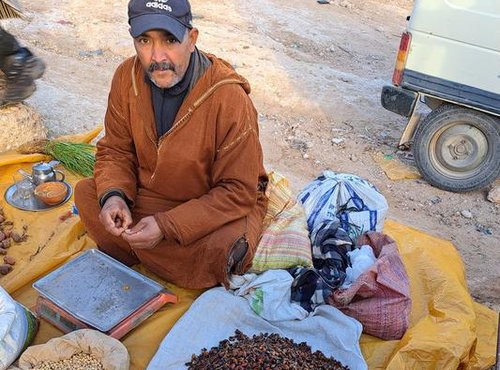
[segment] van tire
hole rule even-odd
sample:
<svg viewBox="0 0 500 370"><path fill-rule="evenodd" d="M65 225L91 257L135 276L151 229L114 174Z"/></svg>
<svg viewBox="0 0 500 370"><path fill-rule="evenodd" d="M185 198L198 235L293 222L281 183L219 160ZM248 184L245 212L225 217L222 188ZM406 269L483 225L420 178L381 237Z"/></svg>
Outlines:
<svg viewBox="0 0 500 370"><path fill-rule="evenodd" d="M466 192L481 189L492 183L500 174L500 119L475 110L449 104L445 104L430 113L417 127L414 138L413 152L417 166L425 179L432 185L447 191L458 192Z"/></svg>

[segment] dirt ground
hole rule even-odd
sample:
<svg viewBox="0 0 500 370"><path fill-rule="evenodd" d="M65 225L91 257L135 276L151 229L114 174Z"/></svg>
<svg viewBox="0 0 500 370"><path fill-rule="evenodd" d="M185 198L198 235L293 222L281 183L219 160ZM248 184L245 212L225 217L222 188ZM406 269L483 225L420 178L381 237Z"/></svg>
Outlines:
<svg viewBox="0 0 500 370"><path fill-rule="evenodd" d="M295 193L326 169L357 174L373 182L386 197L390 205L389 218L452 241L462 255L472 296L478 301L500 312L500 206L486 200L487 190L461 194L446 192L430 186L421 179L391 181L373 159L372 154L391 155L411 164L411 154L397 151L397 144L406 120L383 109L380 104L380 90L391 78L399 38L412 5L411 0L335 0L329 4L320 4L313 0L261 0L245 1L223 0L212 1L192 0L195 26L200 30L198 46L228 60L252 85L252 97L259 112L262 139L267 169L277 171L289 178ZM128 1L60 0L55 6L52 0L29 1L21 0L29 19L2 21L3 25L47 62L48 68L43 78L38 81L38 91L27 101L42 115L50 136L86 131L102 122L106 106L108 90L113 71L124 58L134 53L128 30L126 11Z"/></svg>

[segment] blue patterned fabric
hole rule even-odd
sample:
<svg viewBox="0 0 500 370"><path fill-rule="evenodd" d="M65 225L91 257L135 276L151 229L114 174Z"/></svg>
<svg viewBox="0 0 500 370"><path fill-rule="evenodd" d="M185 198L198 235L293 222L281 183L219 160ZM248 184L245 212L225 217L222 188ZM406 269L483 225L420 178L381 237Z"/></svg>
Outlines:
<svg viewBox="0 0 500 370"><path fill-rule="evenodd" d="M329 221L319 225L311 234L313 264L315 268L307 268L299 267L288 270L294 278L292 289L291 300L300 304L305 310L312 311L317 306L325 303L326 299L331 293L335 289L342 285L345 279L345 273L346 269L349 264L347 253L353 249L353 244L345 230L339 227L340 222L337 220L333 221Z"/></svg>

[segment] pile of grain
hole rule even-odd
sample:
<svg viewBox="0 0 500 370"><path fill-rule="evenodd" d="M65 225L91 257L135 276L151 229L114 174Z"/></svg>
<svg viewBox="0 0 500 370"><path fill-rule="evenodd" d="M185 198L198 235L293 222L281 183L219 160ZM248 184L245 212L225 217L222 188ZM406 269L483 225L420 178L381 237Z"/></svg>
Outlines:
<svg viewBox="0 0 500 370"><path fill-rule="evenodd" d="M104 370L102 363L93 355L82 352L74 355L70 358L65 360L44 362L35 366L32 370Z"/></svg>

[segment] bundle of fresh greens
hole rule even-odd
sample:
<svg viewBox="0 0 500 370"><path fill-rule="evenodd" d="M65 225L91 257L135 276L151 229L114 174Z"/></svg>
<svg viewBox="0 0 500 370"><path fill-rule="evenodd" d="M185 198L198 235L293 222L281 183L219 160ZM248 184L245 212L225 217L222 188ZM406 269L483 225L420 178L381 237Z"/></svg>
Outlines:
<svg viewBox="0 0 500 370"><path fill-rule="evenodd" d="M62 164L68 170L73 173L87 177L92 176L95 162L95 146L87 143L79 143L54 140L39 140L24 144L17 149L18 153L27 154L40 153L49 155Z"/></svg>

